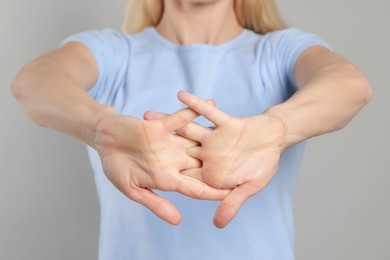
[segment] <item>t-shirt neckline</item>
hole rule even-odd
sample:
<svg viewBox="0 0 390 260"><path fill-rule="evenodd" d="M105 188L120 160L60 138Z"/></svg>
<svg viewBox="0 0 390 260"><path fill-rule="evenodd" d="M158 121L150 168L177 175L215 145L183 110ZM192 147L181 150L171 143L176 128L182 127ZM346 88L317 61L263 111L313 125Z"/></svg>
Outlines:
<svg viewBox="0 0 390 260"><path fill-rule="evenodd" d="M197 49L217 51L218 50L224 50L232 46L238 42L243 38L245 37L248 32L248 29L244 28L236 37L224 43L217 45L213 45L201 43L192 44L188 45L180 45L170 41L163 36L158 32L154 26L151 26L146 28L146 30L149 34L152 39L156 41L160 44L167 48L177 50L197 50Z"/></svg>

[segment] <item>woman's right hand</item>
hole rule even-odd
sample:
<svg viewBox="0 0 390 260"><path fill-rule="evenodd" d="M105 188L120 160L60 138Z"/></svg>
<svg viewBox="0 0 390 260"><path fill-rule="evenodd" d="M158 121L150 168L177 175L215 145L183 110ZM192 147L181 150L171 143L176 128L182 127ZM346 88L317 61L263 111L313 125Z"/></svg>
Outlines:
<svg viewBox="0 0 390 260"><path fill-rule="evenodd" d="M171 224L179 224L181 220L181 214L170 201L153 193L152 189L164 191L175 191L192 198L210 200L222 200L229 191L216 189L190 177L180 174L181 170L201 167L201 161L188 156L185 151L189 148L199 144L172 133L185 126L199 115L189 108L179 111L162 119L147 121L128 116L116 115L111 115L101 120L97 128L96 137L96 149L100 156L104 173L107 177L124 195L148 208L158 216Z"/></svg>
<svg viewBox="0 0 390 260"><path fill-rule="evenodd" d="M98 80L99 72L95 58L88 48L82 44L74 42L69 42L63 46L44 55L26 64L12 83L12 92L23 105L35 123L61 132L79 139L98 151L101 158L103 169L108 178L120 191L131 199L147 207L163 219L173 224L178 224L181 219L180 213L169 201L154 194L151 190L175 191L199 199L222 199L227 192L212 188L192 178L179 174L180 169L199 167L200 162L186 155L185 150L197 144L171 134L177 129L196 118L197 114L188 110L182 110L165 119L152 121L146 121L127 116L118 116L113 109L97 102L86 91Z"/></svg>

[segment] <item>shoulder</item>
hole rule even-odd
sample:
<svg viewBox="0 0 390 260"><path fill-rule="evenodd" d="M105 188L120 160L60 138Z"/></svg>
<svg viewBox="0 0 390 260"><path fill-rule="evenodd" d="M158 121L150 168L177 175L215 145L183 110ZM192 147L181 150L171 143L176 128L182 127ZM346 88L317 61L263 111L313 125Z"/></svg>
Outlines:
<svg viewBox="0 0 390 260"><path fill-rule="evenodd" d="M300 29L296 28L288 28L284 29L278 30L264 34L263 37L264 43L268 44L279 45L284 45L295 44L300 42L315 41L319 41L324 42L322 38L315 34L310 32L304 31Z"/></svg>
<svg viewBox="0 0 390 260"><path fill-rule="evenodd" d="M78 33L72 35L66 38L61 44L62 45L68 42L74 41L82 43L93 49L96 48L100 49L103 48L125 48L129 47L131 42L134 35L129 35L122 32L116 29L112 28L99 29L85 31Z"/></svg>
<svg viewBox="0 0 390 260"><path fill-rule="evenodd" d="M261 36L258 47L259 51L265 52L275 57L277 56L283 59L283 61L290 60L295 60L298 55L303 51L308 48L312 46L322 46L332 50L332 47L321 37L311 32L307 32L297 28L287 28L267 33Z"/></svg>
<svg viewBox="0 0 390 260"><path fill-rule="evenodd" d="M66 38L64 41L68 41L77 38L93 38L97 40L100 39L106 39L104 38L111 39L122 39L126 36L124 34L113 28L107 28L103 29L97 29L89 30L73 34Z"/></svg>
<svg viewBox="0 0 390 260"><path fill-rule="evenodd" d="M300 29L292 27L287 28L273 31L265 34L264 35L268 37L280 37L288 35L306 34L309 33Z"/></svg>

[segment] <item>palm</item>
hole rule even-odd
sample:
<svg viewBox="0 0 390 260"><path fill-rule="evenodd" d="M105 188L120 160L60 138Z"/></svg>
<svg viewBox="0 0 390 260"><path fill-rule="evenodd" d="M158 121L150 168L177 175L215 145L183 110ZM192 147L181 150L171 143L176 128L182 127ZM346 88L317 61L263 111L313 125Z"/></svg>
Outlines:
<svg viewBox="0 0 390 260"><path fill-rule="evenodd" d="M151 189L168 190L175 189L177 179L173 178L175 173L186 167L198 167L199 163L193 160L189 161L184 155L188 145L192 145L187 141L185 144L185 139L165 134L162 130L160 124L150 124L152 125L142 127L146 131L140 132L140 136L134 141L134 146L139 149L130 153L116 147L115 146L100 153L104 171L107 177L115 184L121 185L125 184L130 186L143 187L147 187ZM116 180L119 171L125 173L119 176L122 178L127 178L125 182ZM145 173L145 172L149 173L141 179L136 177ZM161 179L173 179L169 183L161 181ZM125 189L130 187L121 187Z"/></svg>
<svg viewBox="0 0 390 260"><path fill-rule="evenodd" d="M202 168L185 170L183 173L206 183L216 188L233 189L229 195L225 198L217 211L215 218L215 224L220 227L225 226L235 215L243 203L252 196L264 188L277 171L280 155L285 133L284 125L278 119L262 115L245 118L238 118L232 117L194 96L187 93L181 93L178 98L195 111L204 116L216 125L214 129L206 128L196 125L189 125L177 131L177 133L191 140L201 143L201 145L187 149L187 154L194 158L200 159L203 163Z"/></svg>
<svg viewBox="0 0 390 260"><path fill-rule="evenodd" d="M214 189L201 182L179 173L181 169L187 169L201 166L199 160L192 158L184 153L187 148L197 145L197 143L171 134L172 132L186 124L196 117L196 113L184 113L187 117L183 122L183 111L180 111L161 120L149 121L140 120L125 116L115 116L108 118L100 124L98 132L99 154L101 159L103 170L108 178L120 191L131 199L147 207L162 218L173 224L179 223L181 219L180 213L169 201L153 193L152 188L167 191L176 191L188 196L199 199L222 199L227 192Z"/></svg>

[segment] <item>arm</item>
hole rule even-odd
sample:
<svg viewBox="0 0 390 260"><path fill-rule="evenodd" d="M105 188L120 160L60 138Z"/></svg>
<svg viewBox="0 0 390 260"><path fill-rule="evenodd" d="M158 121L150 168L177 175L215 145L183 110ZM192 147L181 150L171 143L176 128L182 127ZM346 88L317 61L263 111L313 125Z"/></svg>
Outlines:
<svg viewBox="0 0 390 260"><path fill-rule="evenodd" d="M185 104L214 123L216 128L211 129L192 124L180 129L177 133L186 138L199 142L201 146L186 149L188 154L203 161L203 168L186 170L182 173L218 188L228 188L232 190L219 206L215 215L214 222L217 227L224 227L234 218L243 203L265 187L277 171L281 152L288 147L311 137L339 129L346 125L359 110L370 100L371 90L367 81L358 68L339 56L322 47L312 47L305 51L299 58L294 68L294 79L300 88L295 95L284 103L270 108L263 114L251 117L243 118L232 117L209 105L197 97L185 92L179 93L179 99Z"/></svg>
<svg viewBox="0 0 390 260"><path fill-rule="evenodd" d="M78 138L92 147L99 153L104 173L114 186L130 199L143 205L171 224L178 224L181 220L181 215L172 203L166 199L155 194L152 190L175 191L194 198L216 200L224 198L227 192L212 188L196 180L180 174L180 170L199 167L200 161L190 157L184 152L187 148L198 145L196 143L170 134L195 119L198 115L190 109L184 109L160 120L146 121L129 116L117 115L113 108L100 104L90 97L86 91L98 78L98 68L93 56L86 47L78 43L72 42L63 47L53 51L27 64L17 76L12 85L12 92L24 106L27 112L36 123L70 135Z"/></svg>
<svg viewBox="0 0 390 260"><path fill-rule="evenodd" d="M294 67L293 74L293 79L299 89L290 99L283 103L269 108L265 113L265 115L275 116L283 122L286 128L286 137L283 149L287 148L309 138L340 129L347 125L357 113L361 109L368 103L371 98L371 88L367 80L360 69L347 61L342 57L334 53L323 47L312 47L303 52L298 59Z"/></svg>
<svg viewBox="0 0 390 260"><path fill-rule="evenodd" d="M95 137L96 127L101 120L107 116L117 114L113 108L100 104L90 97L86 91L98 78L98 69L94 58L87 48L80 44L71 42L60 48L50 52L37 59L30 62L19 72L12 84L12 93L22 104L34 122L42 126L51 128L77 138L95 148Z"/></svg>

